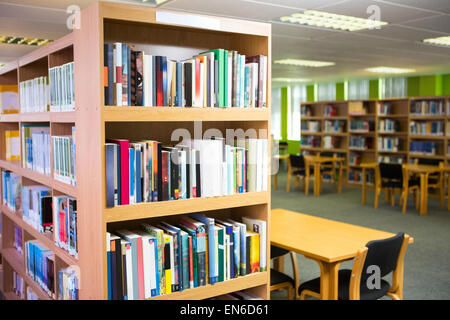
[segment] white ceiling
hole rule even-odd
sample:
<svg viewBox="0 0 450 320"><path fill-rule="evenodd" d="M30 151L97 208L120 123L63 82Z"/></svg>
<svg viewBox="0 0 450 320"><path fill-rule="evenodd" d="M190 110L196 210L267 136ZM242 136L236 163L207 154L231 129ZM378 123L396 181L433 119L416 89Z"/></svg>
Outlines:
<svg viewBox="0 0 450 320"><path fill-rule="evenodd" d="M273 64L273 77L284 77L307 78L317 81L328 81L375 76L363 70L368 67L383 66L416 68L418 74L441 73L450 73L450 48L436 47L423 44L420 41L426 38L450 35L450 0L172 0L161 7L173 9L260 21L272 22L272 46L273 60L285 58L298 58L314 60L335 61L335 66L323 68L308 68ZM0 5L0 35L8 35L56 39L69 32L65 25L67 14L66 9L69 5L76 4L83 8L96 0L1 0ZM279 22L279 17L297 12L304 9L318 9L329 12L368 18L367 8L372 5L377 5L381 11L381 20L389 22L389 25L379 30L372 30L353 32L334 31ZM0 63L9 61L34 49L29 46L0 44ZM121 1L115 1L140 3L132 0Z"/></svg>

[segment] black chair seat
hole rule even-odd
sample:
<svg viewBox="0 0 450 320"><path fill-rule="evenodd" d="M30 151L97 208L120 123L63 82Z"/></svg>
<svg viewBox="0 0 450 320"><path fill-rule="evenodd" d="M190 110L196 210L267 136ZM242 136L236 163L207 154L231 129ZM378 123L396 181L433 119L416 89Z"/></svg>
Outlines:
<svg viewBox="0 0 450 320"><path fill-rule="evenodd" d="M270 249L271 251L271 259L275 259L274 258L280 257L289 253L289 250L284 249L273 245L272 244Z"/></svg>
<svg viewBox="0 0 450 320"><path fill-rule="evenodd" d="M390 180L388 181L383 181L381 185L382 185L383 188L402 188L403 186L403 181L395 180ZM418 179L409 179L408 184L409 187L418 186L420 185L420 180Z"/></svg>
<svg viewBox="0 0 450 320"><path fill-rule="evenodd" d="M380 284L380 289L369 289L366 285L366 283L362 281L361 283L360 300L375 300L385 296L388 291L389 291L390 285L387 281L381 279ZM338 277L338 300L349 300L349 289L351 274L351 270L340 270ZM316 278L300 285L298 291L300 295L303 290L309 290L320 294L320 278Z"/></svg>
<svg viewBox="0 0 450 320"><path fill-rule="evenodd" d="M293 171L293 175L305 176L306 174L306 169L294 168ZM310 175L314 175L314 168L310 168ZM326 171L321 168L320 171L320 173L322 173Z"/></svg>
<svg viewBox="0 0 450 320"><path fill-rule="evenodd" d="M283 273L273 269L271 269L270 272L270 286L286 282L290 282L295 288L295 284L294 279L287 275Z"/></svg>

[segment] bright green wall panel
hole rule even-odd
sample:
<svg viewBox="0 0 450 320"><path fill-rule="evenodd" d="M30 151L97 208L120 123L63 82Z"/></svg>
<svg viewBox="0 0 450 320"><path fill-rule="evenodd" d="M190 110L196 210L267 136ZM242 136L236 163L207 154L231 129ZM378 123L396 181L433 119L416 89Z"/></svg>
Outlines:
<svg viewBox="0 0 450 320"><path fill-rule="evenodd" d="M379 79L369 80L369 99L378 99L380 98L379 93L379 83L380 85Z"/></svg>
<svg viewBox="0 0 450 320"><path fill-rule="evenodd" d="M315 90L315 85L309 85L306 87L307 93L307 100L308 102L312 102L316 101Z"/></svg>
<svg viewBox="0 0 450 320"><path fill-rule="evenodd" d="M442 95L450 95L450 74L447 74L442 76Z"/></svg>
<svg viewBox="0 0 450 320"><path fill-rule="evenodd" d="M285 87L281 89L281 139L286 142L288 135L288 113L289 93L289 88Z"/></svg>
<svg viewBox="0 0 450 320"><path fill-rule="evenodd" d="M408 96L410 97L419 96L420 94L420 77L409 77L407 81L408 91Z"/></svg>
<svg viewBox="0 0 450 320"><path fill-rule="evenodd" d="M336 83L336 100L339 101L346 100L345 85L344 81L339 83Z"/></svg>

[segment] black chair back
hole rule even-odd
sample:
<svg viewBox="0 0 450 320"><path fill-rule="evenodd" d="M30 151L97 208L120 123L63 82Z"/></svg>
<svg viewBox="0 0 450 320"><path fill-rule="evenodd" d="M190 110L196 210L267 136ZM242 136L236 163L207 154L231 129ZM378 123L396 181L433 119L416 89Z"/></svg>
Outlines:
<svg viewBox="0 0 450 320"><path fill-rule="evenodd" d="M439 166L441 160L437 159L431 159L423 158L419 158L418 160L418 164L423 165L428 165Z"/></svg>
<svg viewBox="0 0 450 320"><path fill-rule="evenodd" d="M332 152L321 152L320 155L324 157L333 157L334 155L334 153Z"/></svg>
<svg viewBox="0 0 450 320"><path fill-rule="evenodd" d="M381 179L387 179L392 180L403 181L403 175L402 166L401 164L385 163L380 163L379 166Z"/></svg>
<svg viewBox="0 0 450 320"><path fill-rule="evenodd" d="M270 254L271 252L271 259L277 258L286 254L290 252L289 251L285 249L280 248L273 245L271 245Z"/></svg>
<svg viewBox="0 0 450 320"><path fill-rule="evenodd" d="M362 273L361 283L365 282L369 276L373 275L373 271L369 272L368 271L369 266L378 266L380 269L380 276L383 277L395 270L400 252L403 243L404 237L404 233L400 233L390 238L371 241L366 244L368 250L365 262Z"/></svg>
<svg viewBox="0 0 450 320"><path fill-rule="evenodd" d="M290 160L290 163L292 168L298 168L302 169L305 168L304 156L302 155L291 155L289 156Z"/></svg>

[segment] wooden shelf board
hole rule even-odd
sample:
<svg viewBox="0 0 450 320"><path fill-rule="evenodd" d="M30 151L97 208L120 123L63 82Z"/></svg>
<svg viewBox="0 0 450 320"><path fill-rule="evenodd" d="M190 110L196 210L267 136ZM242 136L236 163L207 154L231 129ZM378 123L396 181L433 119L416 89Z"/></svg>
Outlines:
<svg viewBox="0 0 450 320"><path fill-rule="evenodd" d="M388 115L376 115L380 118L408 118L408 114L390 114Z"/></svg>
<svg viewBox="0 0 450 320"><path fill-rule="evenodd" d="M111 208L105 208L103 215L106 223L122 221L174 215L215 210L255 205L268 203L270 192L252 192L228 196L200 198L181 200L163 201L143 203L132 205L118 206Z"/></svg>
<svg viewBox="0 0 450 320"><path fill-rule="evenodd" d="M180 300L205 299L229 293L268 284L268 272L258 272L252 274L240 277L211 285L209 283L208 285L169 294L155 297L148 300Z"/></svg>
<svg viewBox="0 0 450 320"><path fill-rule="evenodd" d="M376 115L377 114L372 114L372 113L370 114L349 114L350 117L375 117Z"/></svg>
<svg viewBox="0 0 450 320"><path fill-rule="evenodd" d="M323 132L323 135L334 136L347 136L348 134L349 133L335 132L337 133L331 132Z"/></svg>
<svg viewBox="0 0 450 320"><path fill-rule="evenodd" d="M75 123L75 111L69 112L32 112L26 113L8 114L0 115L0 121L3 122L43 122L66 123Z"/></svg>
<svg viewBox="0 0 450 320"><path fill-rule="evenodd" d="M367 152L372 153L376 151L373 149L363 149L353 148L349 148L349 151L362 152Z"/></svg>
<svg viewBox="0 0 450 320"><path fill-rule="evenodd" d="M377 153L381 153L396 154L408 154L408 152L404 151L394 151L382 150L378 150Z"/></svg>
<svg viewBox="0 0 450 320"><path fill-rule="evenodd" d="M6 300L24 300L20 298L13 292L5 292L7 293L3 293L3 299Z"/></svg>
<svg viewBox="0 0 450 320"><path fill-rule="evenodd" d="M425 119L440 120L445 120L443 119L447 116L445 115L422 115L410 114L410 118L411 120L420 119L418 120L422 119L427 120Z"/></svg>
<svg viewBox="0 0 450 320"><path fill-rule="evenodd" d="M323 119L326 120L347 120L348 116L323 116Z"/></svg>
<svg viewBox="0 0 450 320"><path fill-rule="evenodd" d="M441 140L445 139L445 136L441 135L442 136L436 135L413 135L411 134L409 135L410 139L426 139L437 140Z"/></svg>
<svg viewBox="0 0 450 320"><path fill-rule="evenodd" d="M2 213L4 214L17 225L27 232L34 238L39 241L39 242L50 250L62 260L69 265L78 265L78 260L63 249L57 246L54 240L50 236L49 234L43 234L41 233L26 222L20 217L5 206L2 206Z"/></svg>
<svg viewBox="0 0 450 320"><path fill-rule="evenodd" d="M320 120L324 117L320 116L307 116L301 115L300 118L301 122L303 120Z"/></svg>
<svg viewBox="0 0 450 320"><path fill-rule="evenodd" d="M408 133L406 132L386 132L378 131L377 133L380 135L408 135Z"/></svg>
<svg viewBox="0 0 450 320"><path fill-rule="evenodd" d="M122 122L131 121L135 122L152 121L164 122L173 121L267 121L270 117L270 108L219 108L171 107L153 107L103 106L103 120L106 122Z"/></svg>
<svg viewBox="0 0 450 320"><path fill-rule="evenodd" d="M322 151L326 151L340 153L347 153L347 149L335 148L322 148Z"/></svg>
<svg viewBox="0 0 450 320"><path fill-rule="evenodd" d="M0 167L32 180L36 182L49 187L73 197L77 197L77 187L73 186L52 178L50 175L43 174L26 168L21 167L20 161L11 162L13 161L0 160Z"/></svg>
<svg viewBox="0 0 450 320"><path fill-rule="evenodd" d="M421 154L409 153L409 156L412 158L422 158L439 159L443 159L446 157L443 155L427 155Z"/></svg>

